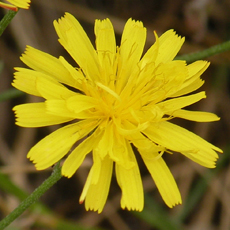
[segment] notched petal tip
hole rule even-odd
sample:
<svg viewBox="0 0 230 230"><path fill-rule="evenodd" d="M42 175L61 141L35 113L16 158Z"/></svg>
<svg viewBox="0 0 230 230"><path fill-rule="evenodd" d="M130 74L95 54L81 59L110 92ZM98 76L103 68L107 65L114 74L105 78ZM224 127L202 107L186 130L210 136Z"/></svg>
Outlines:
<svg viewBox="0 0 230 230"><path fill-rule="evenodd" d="M64 21L65 20L76 20L74 16L71 14L67 12L65 12L64 16L63 16L57 20L54 20L54 22L60 23Z"/></svg>
<svg viewBox="0 0 230 230"><path fill-rule="evenodd" d="M31 50L34 49L34 48L28 45L26 45L26 47L24 51L25 52L21 54L20 59L24 64L24 58L29 55Z"/></svg>
<svg viewBox="0 0 230 230"><path fill-rule="evenodd" d="M76 171L71 171L71 172L65 169L64 167L65 163L64 161L64 164L63 164L61 172L62 176L69 178L67 179L71 178Z"/></svg>
<svg viewBox="0 0 230 230"><path fill-rule="evenodd" d="M111 24L111 22L109 18L104 18L106 19L95 19L95 24L98 23L103 23L105 26L107 23Z"/></svg>
<svg viewBox="0 0 230 230"><path fill-rule="evenodd" d="M97 212L99 215L103 210L104 209L99 209L92 207L87 207L85 206L86 211L90 211ZM82 204L81 202L80 204Z"/></svg>
<svg viewBox="0 0 230 230"><path fill-rule="evenodd" d="M172 199L165 201L167 200L164 200L166 205L170 208L174 208L175 206L183 204L182 203L182 199L180 195L179 197L175 197Z"/></svg>
<svg viewBox="0 0 230 230"><path fill-rule="evenodd" d="M177 205L181 205L182 204L182 200L178 201L169 205L169 204L166 205L170 208L173 208L177 206Z"/></svg>
<svg viewBox="0 0 230 230"><path fill-rule="evenodd" d="M138 20L135 20L131 18L130 17L127 21L125 26L136 26L143 27L146 28L143 26L143 22Z"/></svg>
<svg viewBox="0 0 230 230"><path fill-rule="evenodd" d="M142 208L134 207L122 207L123 210L127 210L126 209L129 211L133 211L142 212L143 210L143 206Z"/></svg>

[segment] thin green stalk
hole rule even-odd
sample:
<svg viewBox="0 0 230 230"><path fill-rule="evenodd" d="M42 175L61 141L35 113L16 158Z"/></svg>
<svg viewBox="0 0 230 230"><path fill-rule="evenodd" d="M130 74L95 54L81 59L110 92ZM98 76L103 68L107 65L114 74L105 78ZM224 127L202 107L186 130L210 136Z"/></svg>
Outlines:
<svg viewBox="0 0 230 230"><path fill-rule="evenodd" d="M103 230L102 228L94 227L85 227L73 221L63 219L58 216L52 211L44 205L38 201L35 204L30 207L31 213L34 213L39 214L37 219L34 225L40 229L47 229L64 230L68 229L69 230ZM8 176L0 172L0 190L13 195L19 199L21 201L27 198L28 194L16 185L10 180ZM39 216L41 216L41 219L39 219ZM44 220L45 219L44 223L42 220ZM48 223L46 220L48 220L49 219Z"/></svg>
<svg viewBox="0 0 230 230"><path fill-rule="evenodd" d="M16 89L10 89L0 94L0 102L4 101L17 97L24 95L24 92L20 91Z"/></svg>
<svg viewBox="0 0 230 230"><path fill-rule="evenodd" d="M15 11L10 10L6 13L8 14L5 14L3 18L0 22L0 37L4 31L14 17L17 13L18 11L15 12Z"/></svg>
<svg viewBox="0 0 230 230"><path fill-rule="evenodd" d="M54 168L53 172L50 177L43 182L39 187L22 202L18 207L7 216L0 222L0 230L2 230L15 220L18 217L30 206L34 203L50 188L62 177L60 163L58 163Z"/></svg>
<svg viewBox="0 0 230 230"><path fill-rule="evenodd" d="M211 56L224 52L230 50L230 41L225 42L211 47L205 50L196 52L189 54L179 56L174 59L180 60L184 60L189 63L194 62L194 61L204 59Z"/></svg>

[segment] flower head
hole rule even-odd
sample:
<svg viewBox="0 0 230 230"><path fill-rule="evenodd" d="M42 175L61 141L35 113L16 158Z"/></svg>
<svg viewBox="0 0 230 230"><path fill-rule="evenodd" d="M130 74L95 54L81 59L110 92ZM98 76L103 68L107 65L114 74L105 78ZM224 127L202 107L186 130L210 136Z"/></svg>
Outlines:
<svg viewBox="0 0 230 230"><path fill-rule="evenodd" d="M30 5L30 2L32 1L28 0L6 0L10 3L12 3L10 4L4 3L0 2L0 7L1 7L15 11L17 11L19 6L19 8L28 9ZM14 5L10 5L12 4L13 4Z"/></svg>
<svg viewBox="0 0 230 230"><path fill-rule="evenodd" d="M59 41L77 63L78 67L73 67L62 57L57 58L31 47L27 48L21 59L31 69L21 68L16 68L15 78L13 86L27 93L44 98L45 102L23 104L13 107L17 117L16 124L25 127L38 127L57 124L72 121L71 123L57 130L40 141L28 152L28 157L35 165L38 170L42 170L51 166L67 155L62 168L62 174L67 177L71 177L82 163L88 153L92 152L93 163L80 198L80 203L85 201L86 210L102 211L107 199L114 165L117 181L122 191L121 204L122 208L141 211L144 205L142 181L133 148L137 149L149 171L163 199L168 206L172 207L182 202L179 190L171 173L162 157L163 152L179 152L194 161L206 167L213 168L218 157L217 153L222 151L195 134L170 122L175 117L201 122L220 120L217 116L211 113L186 110L182 109L206 97L204 92L189 94L202 86L203 82L200 77L210 63L204 61L198 61L188 65L183 61L173 60L184 42L184 38L177 36L173 30L169 30L159 37L155 32L156 41L143 56L142 54L146 39L146 30L141 22L129 19L124 27L120 47L116 46L114 31L113 27L109 19L95 21L96 49L95 49L78 21L71 15L66 13L64 17L53 23L59 37ZM73 147L78 140L82 140L78 146Z"/></svg>

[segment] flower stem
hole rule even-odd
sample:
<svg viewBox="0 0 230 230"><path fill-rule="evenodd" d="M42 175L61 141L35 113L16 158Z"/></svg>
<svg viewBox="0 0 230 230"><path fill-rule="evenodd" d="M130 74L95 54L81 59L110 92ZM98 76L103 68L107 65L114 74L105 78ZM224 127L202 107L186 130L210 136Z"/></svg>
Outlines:
<svg viewBox="0 0 230 230"><path fill-rule="evenodd" d="M14 12L16 11L9 10L4 16L2 20L0 22L0 37L4 31L14 17L17 13L19 11Z"/></svg>
<svg viewBox="0 0 230 230"><path fill-rule="evenodd" d="M6 227L11 223L18 217L30 206L34 203L51 187L62 177L60 163L57 163L55 167L54 168L53 172L50 177L45 180L35 191L31 194L14 210L0 222L0 230L4 229Z"/></svg>
<svg viewBox="0 0 230 230"><path fill-rule="evenodd" d="M223 43L222 43L211 47L207 49L202 51L196 52L189 54L179 56L174 59L180 60L184 60L189 63L190 63L197 60L201 60L208 57L230 50L230 41L228 41Z"/></svg>
<svg viewBox="0 0 230 230"><path fill-rule="evenodd" d="M0 94L0 102L8 100L14 98L24 95L24 92L20 91L16 89L10 89Z"/></svg>

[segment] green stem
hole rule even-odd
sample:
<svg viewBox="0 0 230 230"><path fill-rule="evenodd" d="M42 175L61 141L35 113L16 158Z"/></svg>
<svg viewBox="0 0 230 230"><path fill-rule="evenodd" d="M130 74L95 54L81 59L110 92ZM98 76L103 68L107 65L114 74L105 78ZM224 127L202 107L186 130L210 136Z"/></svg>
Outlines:
<svg viewBox="0 0 230 230"><path fill-rule="evenodd" d="M24 92L20 91L16 89L10 89L0 94L0 102L4 101L17 97L24 95Z"/></svg>
<svg viewBox="0 0 230 230"><path fill-rule="evenodd" d="M58 163L54 168L53 172L50 177L43 182L35 191L31 194L14 210L0 222L0 230L2 230L15 220L18 217L30 206L34 203L51 187L62 177L60 163Z"/></svg>
<svg viewBox="0 0 230 230"><path fill-rule="evenodd" d="M4 31L14 17L17 13L18 11L15 12L15 11L10 10L6 13L8 14L5 14L3 18L0 22L0 37Z"/></svg>
<svg viewBox="0 0 230 230"><path fill-rule="evenodd" d="M230 50L230 41L225 42L211 47L207 49L202 51L196 52L189 54L179 56L174 59L180 60L184 60L189 63L194 62L194 61L203 59L211 56L214 55Z"/></svg>

